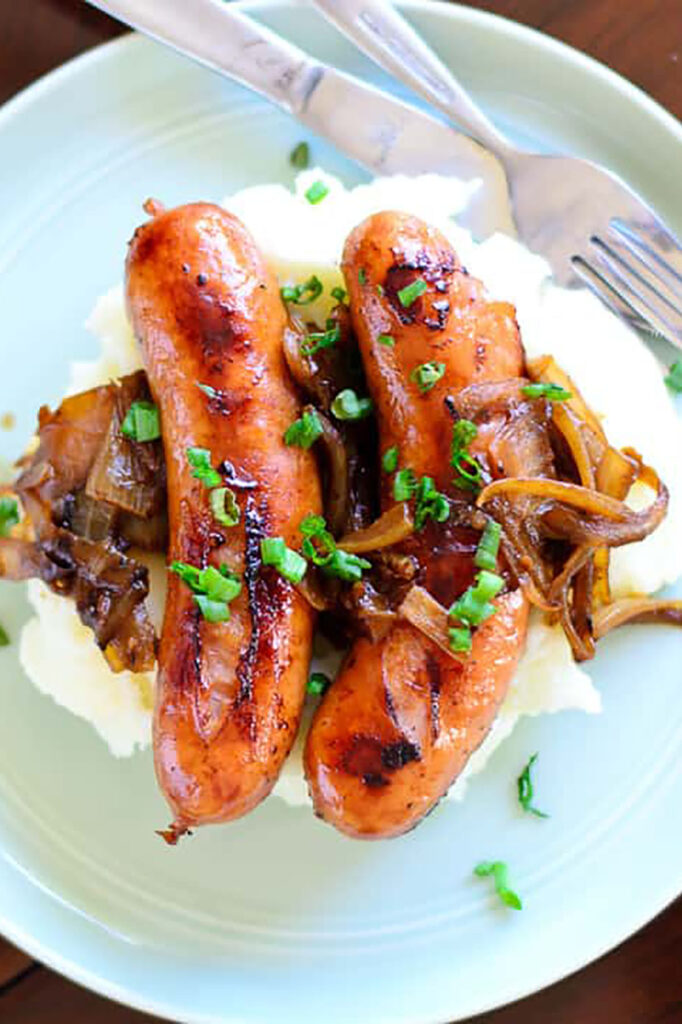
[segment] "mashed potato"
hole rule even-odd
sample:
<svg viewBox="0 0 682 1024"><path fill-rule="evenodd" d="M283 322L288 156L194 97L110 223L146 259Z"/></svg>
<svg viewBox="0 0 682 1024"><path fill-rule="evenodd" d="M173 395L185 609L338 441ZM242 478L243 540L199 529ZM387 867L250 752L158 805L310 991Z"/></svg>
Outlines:
<svg viewBox="0 0 682 1024"><path fill-rule="evenodd" d="M612 563L612 583L616 596L654 591L682 575L682 461L682 428L666 390L658 363L641 341L586 291L566 291L550 284L548 265L511 238L497 235L479 245L455 221L472 192L468 184L432 175L381 180L347 191L341 183L318 169L300 174L293 193L281 185L255 186L231 197L223 204L243 220L275 269L281 284L295 284L315 273L326 286L322 298L306 311L321 322L328 313L331 287L343 284L338 264L345 239L352 228L370 213L389 208L409 211L437 226L450 238L468 269L484 281L493 297L514 302L528 355L552 354L577 383L615 446L631 445L659 470L671 491L670 515L662 527L643 543L616 551ZM22 665L40 690L93 725L115 756L127 756L149 744L153 680L150 675L112 674L70 605L34 580L28 591L37 616L24 628L21 646ZM534 612L524 654L505 701L490 733L449 795L455 799L463 795L469 776L482 770L496 746L509 735L520 717L577 708L593 714L601 710L600 698L586 670L575 664L561 628L549 626ZM102 347L97 361L73 364L69 391L83 390L139 368L140 357L125 314L122 289L118 286L98 301L88 324ZM308 802L301 764L300 738L274 792L292 805ZM156 565L152 577L151 605L158 620L164 599L163 566ZM304 191L316 179L324 179L331 191L321 204L313 206L305 200ZM633 503L650 501L650 491L632 493ZM317 659L313 667L330 670L329 658ZM69 665L68 673L55 673L55 664ZM638 415L632 416L632 396L636 391Z"/></svg>

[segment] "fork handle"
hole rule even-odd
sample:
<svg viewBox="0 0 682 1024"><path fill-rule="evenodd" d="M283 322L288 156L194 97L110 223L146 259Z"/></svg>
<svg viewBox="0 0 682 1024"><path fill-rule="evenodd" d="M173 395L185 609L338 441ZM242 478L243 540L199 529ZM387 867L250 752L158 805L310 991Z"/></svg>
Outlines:
<svg viewBox="0 0 682 1024"><path fill-rule="evenodd" d="M497 129L475 103L449 70L388 0L313 0L314 5L362 50L386 70L409 87L488 149L504 160L510 154L511 144Z"/></svg>

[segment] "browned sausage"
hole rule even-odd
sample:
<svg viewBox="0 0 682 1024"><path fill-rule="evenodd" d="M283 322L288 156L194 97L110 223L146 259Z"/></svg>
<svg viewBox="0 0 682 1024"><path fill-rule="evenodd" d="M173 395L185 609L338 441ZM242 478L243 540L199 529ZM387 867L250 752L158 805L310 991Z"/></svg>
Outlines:
<svg viewBox="0 0 682 1024"><path fill-rule="evenodd" d="M442 797L486 735L505 693L524 641L528 604L517 589L499 597L496 614L475 631L472 651L463 667L409 624L401 621L379 640L359 639L317 711L306 745L305 768L316 812L343 832L355 837L384 838L399 835L414 826ZM400 466L433 477L438 488L460 505L471 499L453 485L450 458L452 423L443 400L469 384L520 376L524 357L512 306L487 301L481 284L466 273L445 237L416 219L399 213L382 213L369 218L352 233L345 248L343 266L356 330L370 390L378 412L382 452L397 444ZM430 524L401 548L418 566L417 580L446 607L465 590L474 577L473 557L479 537L474 531L457 526L454 512L448 524ZM424 395L410 375L419 366L432 360L445 364L445 375ZM418 278L427 283L427 292L405 308L397 293ZM392 504L389 478L383 485L383 507ZM393 347L377 341L384 334L394 339Z"/></svg>
<svg viewBox="0 0 682 1024"><path fill-rule="evenodd" d="M313 620L311 609L294 588L273 569L261 566L260 543L264 536L282 536L290 546L299 546L298 525L305 514L321 510L318 474L311 453L284 445L283 433L300 412L284 363L281 342L286 319L277 283L241 222L213 204L194 204L165 212L151 205L154 217L134 234L127 262L127 299L134 330L140 340L151 389L160 411L168 473L169 559L200 567L225 565L242 579L242 592L232 603L229 622L210 623L203 617L187 584L171 573L160 647L154 730L155 763L159 783L176 817L170 839L193 825L232 820L248 812L270 792L296 735L302 706L310 657ZM242 514L238 526L220 526L210 510L208 488L194 477L185 453L189 447L209 448L213 467L223 466L224 480L234 491Z"/></svg>

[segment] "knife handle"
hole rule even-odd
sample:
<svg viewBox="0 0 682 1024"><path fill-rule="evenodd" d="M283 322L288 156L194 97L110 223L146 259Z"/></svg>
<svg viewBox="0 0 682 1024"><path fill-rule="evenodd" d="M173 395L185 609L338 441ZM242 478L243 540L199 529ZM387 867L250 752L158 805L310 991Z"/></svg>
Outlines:
<svg viewBox="0 0 682 1024"><path fill-rule="evenodd" d="M96 7L212 69L225 74L263 95L294 115L303 111L323 72L322 67L305 53L223 0L101 0L88 0Z"/></svg>
<svg viewBox="0 0 682 1024"><path fill-rule="evenodd" d="M388 0L313 0L315 6L362 50L392 75L404 83L488 149L502 158L508 155L511 145L474 102L448 69L425 42Z"/></svg>

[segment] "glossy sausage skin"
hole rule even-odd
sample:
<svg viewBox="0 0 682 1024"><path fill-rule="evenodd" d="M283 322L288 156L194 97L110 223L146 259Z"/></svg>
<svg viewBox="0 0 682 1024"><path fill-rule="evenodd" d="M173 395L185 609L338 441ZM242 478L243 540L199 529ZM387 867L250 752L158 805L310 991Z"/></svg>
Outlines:
<svg viewBox="0 0 682 1024"><path fill-rule="evenodd" d="M286 319L276 281L241 222L223 210L210 204L193 204L168 211L149 205L154 215L133 237L127 263L127 297L130 317L141 346L153 396L160 410L167 466L170 533L169 563L176 560L200 567L225 564L242 578L242 593L232 602L229 622L212 624L203 618L187 585L171 572L161 640L154 726L155 765L159 783L176 817L167 838L172 839L194 825L232 820L248 812L269 793L295 738L302 707L310 657L313 620L311 609L294 588L274 571L261 565L260 542L265 535L278 535L297 548L299 520L321 508L317 470L311 453L283 445L283 433L300 412L284 363L281 342ZM193 476L185 451L194 446L210 449L212 466L229 463L225 478L237 495L242 517L237 527L220 527L210 511L207 487Z"/></svg>
<svg viewBox="0 0 682 1024"><path fill-rule="evenodd" d="M518 589L497 599L497 613L475 632L472 652L463 667L406 622L398 622L381 640L358 639L316 713L306 746L306 773L316 812L347 835L364 838L387 838L407 832L439 801L485 737L503 700L525 638L528 605ZM418 476L429 475L456 503L467 499L452 483L450 460L452 422L443 400L469 384L520 376L523 365L523 353L512 305L487 302L482 285L464 271L446 238L414 217L390 212L372 216L354 231L346 244L343 267L370 392L377 408L382 452L396 444L400 467L411 467ZM451 524L430 524L402 547L419 564L419 582L447 607L473 581L477 534ZM445 376L425 395L409 377L420 364L434 360L445 364ZM428 291L405 309L397 294L419 276L428 284ZM391 483L384 473L383 506L392 504ZM393 348L377 342L384 333L395 338Z"/></svg>

